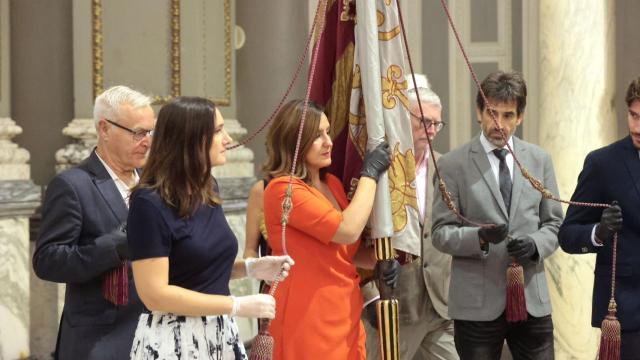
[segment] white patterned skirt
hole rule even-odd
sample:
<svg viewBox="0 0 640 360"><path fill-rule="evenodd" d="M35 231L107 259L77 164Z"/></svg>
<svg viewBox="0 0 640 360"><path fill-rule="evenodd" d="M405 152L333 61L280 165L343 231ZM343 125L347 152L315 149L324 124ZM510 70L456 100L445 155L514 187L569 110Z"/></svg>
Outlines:
<svg viewBox="0 0 640 360"><path fill-rule="evenodd" d="M201 317L189 316L180 316L155 311L151 313L143 313L139 319L130 355L132 360L171 360L175 359L204 360L246 360L247 358L243 344L239 339L238 329L234 319L226 315Z"/></svg>

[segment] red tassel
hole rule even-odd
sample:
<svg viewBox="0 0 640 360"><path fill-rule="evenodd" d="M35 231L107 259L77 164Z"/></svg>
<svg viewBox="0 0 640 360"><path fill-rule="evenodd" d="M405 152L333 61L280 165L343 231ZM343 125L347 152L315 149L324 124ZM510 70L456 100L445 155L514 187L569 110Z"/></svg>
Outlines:
<svg viewBox="0 0 640 360"><path fill-rule="evenodd" d="M102 290L104 298L112 303L116 305L126 305L128 302L128 293L129 289L128 282L128 265L125 260L121 265L111 270L103 277Z"/></svg>
<svg viewBox="0 0 640 360"><path fill-rule="evenodd" d="M621 327L616 315L616 310L617 306L615 300L611 299L609 303L608 314L604 319L601 326L601 335L598 359L601 360L619 360L621 355L620 353L621 349Z"/></svg>
<svg viewBox="0 0 640 360"><path fill-rule="evenodd" d="M507 270L507 279L506 320L509 322L518 322L527 320L527 316L526 301L524 291L524 274L522 266L515 262L511 262Z"/></svg>
<svg viewBox="0 0 640 360"><path fill-rule="evenodd" d="M249 360L271 360L273 356L274 342L273 338L269 332L269 320L260 320L262 330L260 332L254 339L252 343Z"/></svg>

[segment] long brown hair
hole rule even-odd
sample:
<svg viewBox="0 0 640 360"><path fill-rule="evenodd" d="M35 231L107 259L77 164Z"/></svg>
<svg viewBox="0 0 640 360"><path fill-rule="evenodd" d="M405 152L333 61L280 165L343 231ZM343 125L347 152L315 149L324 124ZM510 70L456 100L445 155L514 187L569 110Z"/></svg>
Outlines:
<svg viewBox="0 0 640 360"><path fill-rule="evenodd" d="M209 153L214 136L216 108L214 103L207 99L196 97L178 97L160 109L147 162L138 185L133 189L150 188L158 192L160 196L167 205L175 210L180 218L186 218L192 215L198 207L204 204L213 205L221 203L214 187L216 182L211 174L211 161Z"/></svg>
<svg viewBox="0 0 640 360"><path fill-rule="evenodd" d="M299 127L304 107L304 100L292 100L283 106L275 118L273 124L268 131L266 144L268 159L263 168L265 175L269 178L286 175L290 174L293 162ZM317 134L323 114L322 108L314 102L310 101L305 119L305 123L303 128L298 161L293 175L300 178L306 182L310 181L305 162L305 156L312 144ZM323 180L326 169L321 169L320 174Z"/></svg>

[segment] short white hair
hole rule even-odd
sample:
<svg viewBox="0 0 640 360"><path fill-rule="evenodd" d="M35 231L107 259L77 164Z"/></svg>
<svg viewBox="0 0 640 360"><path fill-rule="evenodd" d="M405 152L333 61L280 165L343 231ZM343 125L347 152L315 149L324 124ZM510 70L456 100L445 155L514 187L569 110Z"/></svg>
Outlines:
<svg viewBox="0 0 640 360"><path fill-rule="evenodd" d="M128 87L120 85L111 87L103 92L95 100L93 114L96 129L101 119L108 119L117 123L120 113L121 107L126 104L130 106L134 109L137 109L151 105L151 99L150 97Z"/></svg>
<svg viewBox="0 0 640 360"><path fill-rule="evenodd" d="M417 104L419 95L420 102L433 104L441 108L442 108L440 97L431 89L431 85L428 79L425 75L416 73L414 73L417 87L417 91L416 91L411 74L407 74L405 78L408 84L407 91L407 96L409 100L411 105Z"/></svg>

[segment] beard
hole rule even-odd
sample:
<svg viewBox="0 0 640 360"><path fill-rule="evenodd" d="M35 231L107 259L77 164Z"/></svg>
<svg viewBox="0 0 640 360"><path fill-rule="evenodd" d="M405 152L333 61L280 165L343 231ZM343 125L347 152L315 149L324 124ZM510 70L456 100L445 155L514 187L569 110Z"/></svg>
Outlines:
<svg viewBox="0 0 640 360"><path fill-rule="evenodd" d="M499 147L503 147L511 136L512 134L505 131L505 136L507 141L504 140L499 130L493 130L491 131L490 131L488 136L486 136L487 140L493 145Z"/></svg>

